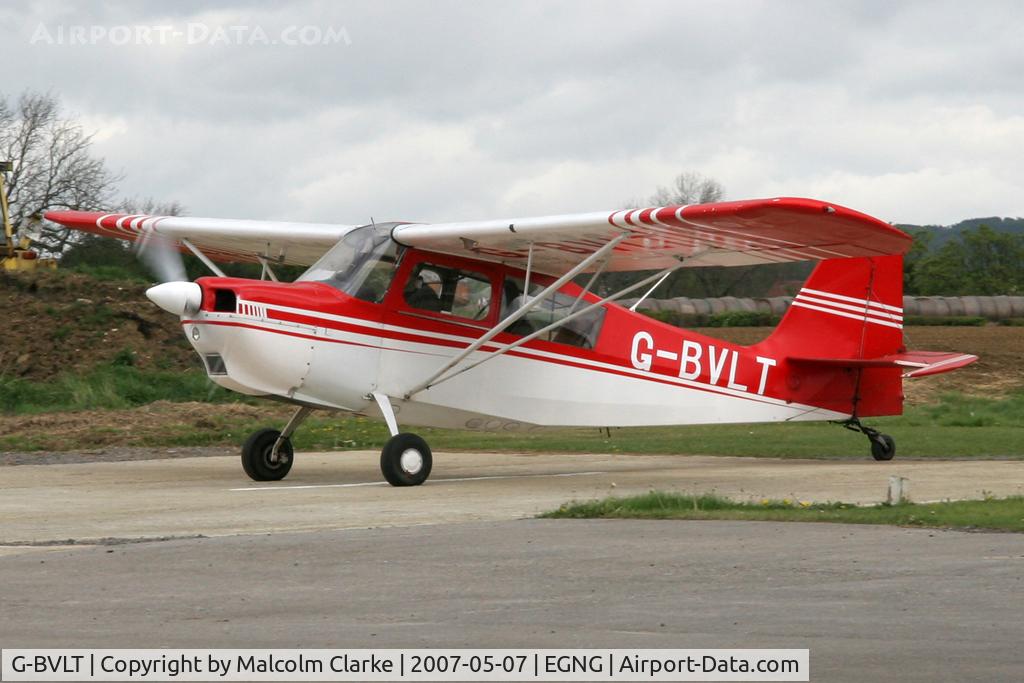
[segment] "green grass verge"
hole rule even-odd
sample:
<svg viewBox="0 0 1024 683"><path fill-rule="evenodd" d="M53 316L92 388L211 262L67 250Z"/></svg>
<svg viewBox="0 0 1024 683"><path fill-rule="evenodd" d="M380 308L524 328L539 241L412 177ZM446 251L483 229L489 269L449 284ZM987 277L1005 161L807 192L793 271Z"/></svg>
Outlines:
<svg viewBox="0 0 1024 683"><path fill-rule="evenodd" d="M99 365L84 374L65 374L51 381L39 382L0 376L0 413L29 414L62 411L105 409L122 409L140 406L159 400L176 402L193 401L228 402L244 400L244 396L225 390L212 383L202 371L141 370L124 362Z"/></svg>
<svg viewBox="0 0 1024 683"><path fill-rule="evenodd" d="M867 440L836 425L811 423L803 424L736 425L611 429L611 436L599 429L554 429L525 434L518 434L407 427L425 438L435 451L664 454L861 460L870 458ZM165 423L151 433L105 434L99 425L76 434L57 437L36 429L19 434L0 434L0 451L66 450L104 445L175 446L237 446L254 430L268 426L280 428L286 418L266 419L221 416L213 410L201 420ZM1024 458L1024 427L914 426L902 417L896 421L873 421L897 438L897 458ZM334 415L311 417L297 432L293 440L297 450L327 450L380 449L390 436L383 424L363 418Z"/></svg>
<svg viewBox="0 0 1024 683"><path fill-rule="evenodd" d="M438 450L736 455L793 458L869 458L867 439L829 423L770 424L601 429L579 428L540 430L526 433L458 431L410 427ZM8 415L103 409L126 410L155 401L255 402L251 399L215 386L202 371L141 370L125 362L102 365L83 375L66 375L46 383L0 378L0 410ZM1020 393L999 400L951 394L932 405L911 407L904 416L866 420L868 424L896 437L898 457L1024 457L1024 392ZM319 413L312 418L296 433L295 444L298 449L376 449L389 438L385 425L360 418ZM136 436L133 445L235 445L248 433L267 424L235 418L233 422L212 410L209 418L200 423L168 424L162 432ZM0 435L0 450L43 450L88 447L89 437L61 442L47 435L30 432L17 435Z"/></svg>
<svg viewBox="0 0 1024 683"><path fill-rule="evenodd" d="M582 428L539 430L531 433L461 431L419 428L415 430L437 450L735 455L792 458L869 458L868 439L829 423L790 423L786 424L723 425L605 429ZM996 400L949 394L937 404L910 408L905 416L867 420L872 425L897 439L897 457L1024 457L1024 394ZM359 418L347 419L313 418L296 434L297 448L378 448L389 438L384 425Z"/></svg>
<svg viewBox="0 0 1024 683"><path fill-rule="evenodd" d="M841 503L810 504L785 500L766 500L759 502L738 502L710 494L695 496L652 491L639 496L570 503L540 516L546 518L601 518L781 521L871 524L962 529L982 529L1024 532L1024 497L917 504L909 503L894 505L858 506Z"/></svg>

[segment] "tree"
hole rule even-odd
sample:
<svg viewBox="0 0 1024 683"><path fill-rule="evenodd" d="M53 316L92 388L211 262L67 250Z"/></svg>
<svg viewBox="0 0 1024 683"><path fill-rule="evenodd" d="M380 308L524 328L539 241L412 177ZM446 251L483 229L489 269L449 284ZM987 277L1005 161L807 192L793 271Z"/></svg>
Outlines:
<svg viewBox="0 0 1024 683"><path fill-rule="evenodd" d="M905 230L912 236L913 240L910 250L904 254L903 263L903 282L904 294L913 295L919 294L914 277L915 272L922 260L927 258L933 247L933 232L928 229L909 229Z"/></svg>
<svg viewBox="0 0 1024 683"><path fill-rule="evenodd" d="M689 171L678 174L670 187L659 186L655 192L648 200L650 206L662 206L715 203L724 200L724 187L716 180L695 172Z"/></svg>
<svg viewBox="0 0 1024 683"><path fill-rule="evenodd" d="M111 204L119 177L108 170L103 160L93 155L91 148L92 136L86 133L78 123L62 117L57 98L51 94L25 92L13 103L0 94L0 159L13 161L15 165L6 182L10 205L12 226L16 231L27 226L32 217L51 209L99 210ZM44 250L59 254L73 241L71 231L60 226L44 223L34 239Z"/></svg>
<svg viewBox="0 0 1024 683"><path fill-rule="evenodd" d="M180 216L185 214L185 207L177 201L162 202L150 197L135 197L124 199L114 207L113 212L120 213L138 215L161 216Z"/></svg>
<svg viewBox="0 0 1024 683"><path fill-rule="evenodd" d="M921 258L913 269L911 278L915 291L923 295L1015 295L1024 292L1024 235L998 232L985 225L980 225L976 229L964 231L959 237L944 244L940 249Z"/></svg>

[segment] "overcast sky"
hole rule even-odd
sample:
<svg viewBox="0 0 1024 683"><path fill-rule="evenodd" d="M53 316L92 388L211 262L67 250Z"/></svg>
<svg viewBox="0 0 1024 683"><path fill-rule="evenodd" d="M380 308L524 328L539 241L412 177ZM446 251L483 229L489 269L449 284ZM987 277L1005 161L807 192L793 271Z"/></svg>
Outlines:
<svg viewBox="0 0 1024 683"><path fill-rule="evenodd" d="M124 175L123 194L180 201L192 215L357 223L395 219L441 221L612 209L647 195L686 169L719 179L730 199L786 195L828 199L894 222L949 224L971 216L1024 216L1024 2L528 2L365 2L223 3L84 3L36 1L0 5L0 92L12 97L27 88L54 92L95 137L95 150Z"/></svg>

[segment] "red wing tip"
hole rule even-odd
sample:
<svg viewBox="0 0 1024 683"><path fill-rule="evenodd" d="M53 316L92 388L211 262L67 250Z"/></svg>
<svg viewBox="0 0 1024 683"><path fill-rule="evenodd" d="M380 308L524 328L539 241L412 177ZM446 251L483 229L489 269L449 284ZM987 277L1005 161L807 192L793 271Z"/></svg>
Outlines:
<svg viewBox="0 0 1024 683"><path fill-rule="evenodd" d="M95 223L96 220L103 216L114 215L109 213L80 211L74 210L51 210L43 213L44 218L52 222L63 224L72 224Z"/></svg>

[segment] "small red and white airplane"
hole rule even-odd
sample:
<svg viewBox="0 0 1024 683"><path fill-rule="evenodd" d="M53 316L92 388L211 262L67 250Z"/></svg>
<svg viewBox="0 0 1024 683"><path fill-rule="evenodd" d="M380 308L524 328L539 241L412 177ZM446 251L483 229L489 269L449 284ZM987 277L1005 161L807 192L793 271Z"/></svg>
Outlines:
<svg viewBox="0 0 1024 683"><path fill-rule="evenodd" d="M263 429L251 435L241 450L244 471L255 480L280 480L288 474L294 458L290 437L312 410L344 411L384 420L392 435L380 454L383 477L394 486L423 484L432 469L431 449L421 437L399 430L399 424L514 432L553 426L637 426L830 420L867 435L875 460L890 460L895 452L894 439L860 423L861 418L902 413L902 379L955 370L976 360L974 355L905 350L902 329L902 257L912 237L879 220L840 206L810 199L777 198L528 218L440 224L380 223L360 226L51 211L45 218L73 229L144 243L155 242L195 253L217 276L161 284L146 291L152 302L176 315L212 380L227 389L295 404L298 408L283 430ZM751 265L805 260L820 261L775 331L762 342L745 347L664 324L613 303L632 292L646 296L667 274L684 267ZM602 272L658 271L609 296L596 296L593 286ZM224 277L214 261L262 262L262 280ZM277 282L274 264L310 266L294 283Z"/></svg>

